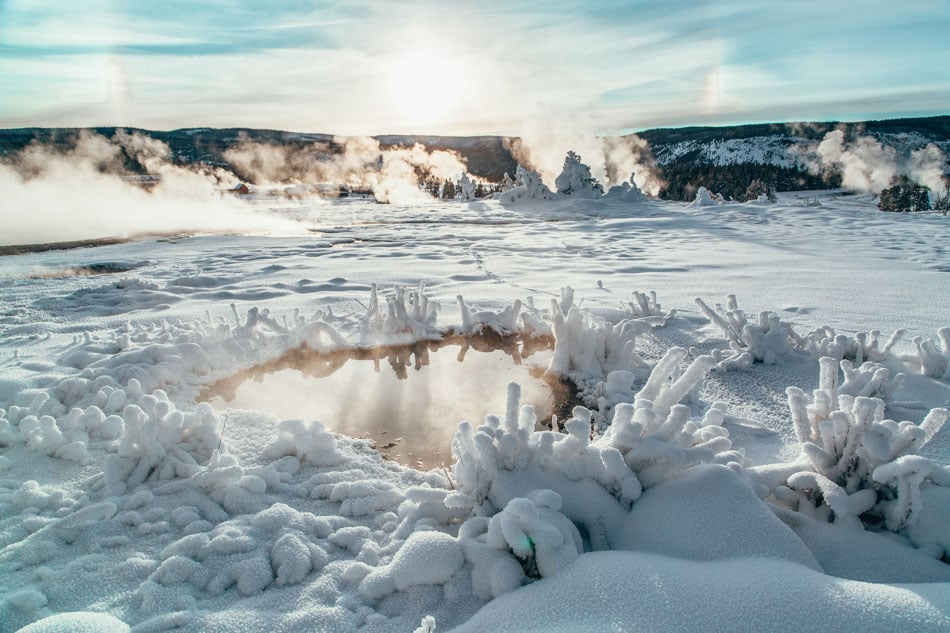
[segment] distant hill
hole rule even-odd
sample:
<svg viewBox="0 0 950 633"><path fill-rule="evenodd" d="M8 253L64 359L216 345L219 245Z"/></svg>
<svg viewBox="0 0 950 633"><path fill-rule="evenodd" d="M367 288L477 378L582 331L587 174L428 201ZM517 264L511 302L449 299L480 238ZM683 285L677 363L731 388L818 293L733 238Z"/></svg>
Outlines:
<svg viewBox="0 0 950 633"><path fill-rule="evenodd" d="M752 180L759 180L779 190L824 188L837 185L836 174L815 175L808 170L805 159L788 150L794 146L819 141L829 132L844 124L849 136L863 135L870 136L904 154L933 142L950 156L950 115L861 122L797 122L715 127L693 127L650 129L636 134L649 142L659 174L667 183L660 196L675 199L690 199L700 184L737 199ZM314 143L321 143L322 151L332 152L340 150L332 135L242 128L192 128L167 131L136 130L169 145L175 161L184 164L203 163L228 167L224 153L244 140L301 149L313 148ZM431 150L452 150L464 157L472 174L494 182L500 181L504 173L514 174L517 163L506 146L505 138L496 136L455 137L432 136L383 135L375 137L383 148L421 143ZM75 128L21 128L0 130L0 157L18 151L33 141L69 147L81 131ZM111 137L118 128L106 127L91 130Z"/></svg>

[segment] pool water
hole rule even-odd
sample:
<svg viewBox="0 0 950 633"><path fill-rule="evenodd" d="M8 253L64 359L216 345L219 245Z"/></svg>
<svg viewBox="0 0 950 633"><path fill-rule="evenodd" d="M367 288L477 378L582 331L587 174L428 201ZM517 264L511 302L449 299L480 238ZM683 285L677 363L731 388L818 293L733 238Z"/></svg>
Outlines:
<svg viewBox="0 0 950 633"><path fill-rule="evenodd" d="M317 419L333 431L356 438L370 438L385 457L416 468L430 469L453 463L450 446L459 422L465 419L479 425L487 414L504 415L507 383L514 381L522 386L522 403L534 405L540 422L548 422L567 400L564 386L544 373L552 352L553 341L483 338L457 338L437 343L425 342L409 346L321 353L305 348L294 350L274 361L215 384L202 397L218 410L237 409L264 410L281 419Z"/></svg>

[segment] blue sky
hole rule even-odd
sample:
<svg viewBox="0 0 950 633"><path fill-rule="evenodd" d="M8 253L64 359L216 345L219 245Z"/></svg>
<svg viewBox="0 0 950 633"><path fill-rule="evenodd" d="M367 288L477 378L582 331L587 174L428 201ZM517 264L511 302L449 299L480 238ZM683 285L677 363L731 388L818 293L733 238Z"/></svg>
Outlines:
<svg viewBox="0 0 950 633"><path fill-rule="evenodd" d="M950 113L950 3L946 0L802 0L779 2L678 0L581 2L408 0L292 1L269 3L258 1L0 0L0 127L116 125L156 128L246 126L344 134L413 133L470 134L483 133L517 134L557 125L609 134L659 126L802 120L853 120Z"/></svg>

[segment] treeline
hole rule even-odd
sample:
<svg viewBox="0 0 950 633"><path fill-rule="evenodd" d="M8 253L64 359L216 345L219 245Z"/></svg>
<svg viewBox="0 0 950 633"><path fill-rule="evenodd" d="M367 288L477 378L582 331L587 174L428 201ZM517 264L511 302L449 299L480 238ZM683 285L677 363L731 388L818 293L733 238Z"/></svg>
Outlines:
<svg viewBox="0 0 950 633"><path fill-rule="evenodd" d="M770 191L810 190L840 187L840 174L816 175L804 170L773 165L749 162L723 165L679 161L675 164L658 169L659 176L667 183L658 196L665 199L681 201L693 201L700 186L704 186L711 191L722 195L725 200L745 201L757 197L758 185L753 188L753 183L761 183Z"/></svg>
<svg viewBox="0 0 950 633"><path fill-rule="evenodd" d="M932 192L926 187L912 182L905 178L892 186L882 190L879 197L878 208L883 211L892 212L915 212L935 210L942 212L946 215L950 209L950 186L943 192ZM935 201L931 204L932 195Z"/></svg>
<svg viewBox="0 0 950 633"><path fill-rule="evenodd" d="M804 122L751 124L731 126L703 126L672 128L659 128L637 132L638 136L648 141L653 146L691 141L704 143L776 135L780 136L792 134L798 137L813 140L821 140L826 133L845 125L849 128L865 133L902 134L918 134L934 140L950 138L950 115L927 117L891 119L859 122Z"/></svg>

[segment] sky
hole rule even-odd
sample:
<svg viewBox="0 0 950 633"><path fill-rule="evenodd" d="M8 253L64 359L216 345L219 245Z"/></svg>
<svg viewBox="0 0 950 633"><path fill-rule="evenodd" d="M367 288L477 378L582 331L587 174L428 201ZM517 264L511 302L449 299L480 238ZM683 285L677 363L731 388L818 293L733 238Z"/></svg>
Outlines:
<svg viewBox="0 0 950 633"><path fill-rule="evenodd" d="M163 129L187 127L252 127L352 135L393 133L519 135L562 126L606 135L655 127L802 120L861 120L950 113L950 2L946 0L799 0L791 2L685 0L521 1L383 0L318 1L205 0L146 2L111 0L0 0L0 127L113 125Z"/></svg>

